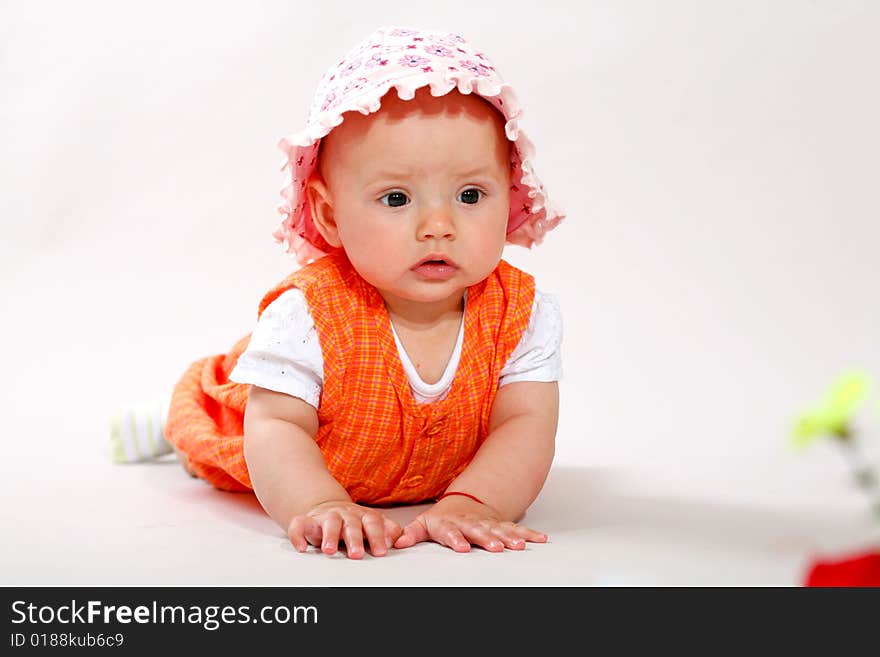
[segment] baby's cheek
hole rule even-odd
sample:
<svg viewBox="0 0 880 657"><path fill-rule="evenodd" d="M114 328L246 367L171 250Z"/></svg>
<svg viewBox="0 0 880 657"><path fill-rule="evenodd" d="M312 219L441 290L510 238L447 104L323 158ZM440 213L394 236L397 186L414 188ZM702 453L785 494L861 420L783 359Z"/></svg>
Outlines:
<svg viewBox="0 0 880 657"><path fill-rule="evenodd" d="M374 217L368 212L363 210L348 217L343 221L339 221L340 235L349 247L362 252L369 252L381 249L383 245L387 248L388 242L394 239L394 227Z"/></svg>
<svg viewBox="0 0 880 657"><path fill-rule="evenodd" d="M383 251L373 248L372 244L363 249L359 249L347 250L347 254L355 269L366 282L375 287L383 287L384 278L386 277L389 269L389 262L387 256L383 257Z"/></svg>
<svg viewBox="0 0 880 657"><path fill-rule="evenodd" d="M375 244L375 239L370 239L370 232L361 227L348 225L344 226L340 225L339 235L342 246L345 250L353 264L357 265L365 260L369 260L374 258Z"/></svg>
<svg viewBox="0 0 880 657"><path fill-rule="evenodd" d="M488 260L496 260L500 259L506 240L506 221L503 225L494 222L475 227L472 234L466 236L471 243L478 246L475 250Z"/></svg>

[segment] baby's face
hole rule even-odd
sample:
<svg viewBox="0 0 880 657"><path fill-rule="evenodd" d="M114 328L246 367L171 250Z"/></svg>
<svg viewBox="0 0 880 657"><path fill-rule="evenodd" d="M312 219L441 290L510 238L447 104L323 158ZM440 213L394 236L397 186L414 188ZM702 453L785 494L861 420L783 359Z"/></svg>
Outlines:
<svg viewBox="0 0 880 657"><path fill-rule="evenodd" d="M380 111L366 116L353 112L321 142L320 172L310 180L308 195L317 226L331 246L342 247L361 276L379 290L387 303L459 301L465 288L487 277L498 264L505 242L509 212L510 142L505 138L503 116L475 94L464 96L455 91L435 99L424 86L411 101L401 101L393 88L383 99ZM418 266L427 257L444 259L450 266L434 265Z"/></svg>

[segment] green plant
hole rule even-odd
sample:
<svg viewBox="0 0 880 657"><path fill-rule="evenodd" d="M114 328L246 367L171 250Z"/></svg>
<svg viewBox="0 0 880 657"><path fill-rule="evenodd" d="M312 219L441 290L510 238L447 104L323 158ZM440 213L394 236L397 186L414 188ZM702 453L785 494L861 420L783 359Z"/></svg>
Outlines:
<svg viewBox="0 0 880 657"><path fill-rule="evenodd" d="M796 417L791 436L791 446L797 450L801 450L822 437L830 439L843 450L856 482L867 494L876 519L880 522L880 490L878 490L878 478L873 467L866 459L859 443L853 423L854 417L874 388L874 384L870 375L861 371L847 371L837 376L823 400L818 404L802 412Z"/></svg>

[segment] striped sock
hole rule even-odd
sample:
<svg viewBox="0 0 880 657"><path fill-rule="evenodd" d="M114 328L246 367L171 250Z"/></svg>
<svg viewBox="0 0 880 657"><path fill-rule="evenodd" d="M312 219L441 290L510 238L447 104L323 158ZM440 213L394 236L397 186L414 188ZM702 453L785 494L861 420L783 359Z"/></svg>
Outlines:
<svg viewBox="0 0 880 657"><path fill-rule="evenodd" d="M118 463L128 463L146 461L173 452L173 447L163 436L168 413L169 397L140 403L127 405L117 409L110 418L110 426L111 458Z"/></svg>

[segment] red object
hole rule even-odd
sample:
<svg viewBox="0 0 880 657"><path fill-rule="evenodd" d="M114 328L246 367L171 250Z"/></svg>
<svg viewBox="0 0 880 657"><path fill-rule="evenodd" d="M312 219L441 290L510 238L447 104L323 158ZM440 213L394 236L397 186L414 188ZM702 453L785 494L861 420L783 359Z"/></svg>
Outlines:
<svg viewBox="0 0 880 657"><path fill-rule="evenodd" d="M471 494L464 492L450 491L443 494L437 498L437 502L449 496L458 495L467 497L481 504L485 504L482 500Z"/></svg>
<svg viewBox="0 0 880 657"><path fill-rule="evenodd" d="M842 559L831 561L818 561L813 563L807 576L805 585L809 587L880 587L880 551L872 551L864 553L851 555Z"/></svg>

